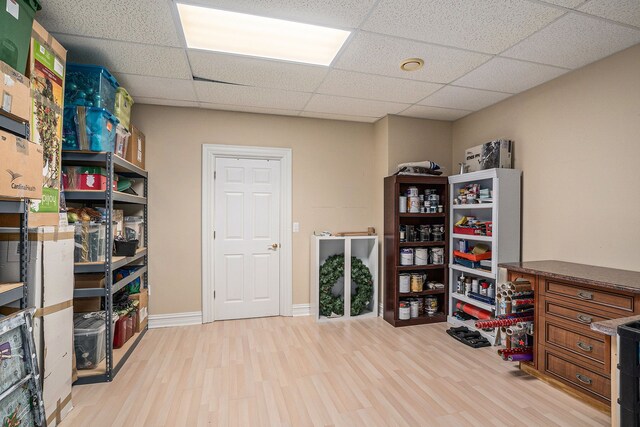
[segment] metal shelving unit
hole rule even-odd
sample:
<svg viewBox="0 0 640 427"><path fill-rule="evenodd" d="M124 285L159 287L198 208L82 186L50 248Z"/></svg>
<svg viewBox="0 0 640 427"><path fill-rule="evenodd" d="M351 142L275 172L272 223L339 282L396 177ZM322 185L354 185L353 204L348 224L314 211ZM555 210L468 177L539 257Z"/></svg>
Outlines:
<svg viewBox="0 0 640 427"><path fill-rule="evenodd" d="M91 205L103 205L107 211L106 224L106 236L113 236L112 227L114 204L137 205L142 207L145 225L144 230L144 244L134 256L128 257L113 256L113 238L106 238L105 262L91 262L75 263L74 268L75 273L105 273L105 288L74 289L74 298L101 297L105 299L106 345L106 358L96 369L78 371L78 379L74 384L86 384L112 381L147 331L147 328L136 334L120 349L114 349L111 328L113 317L113 295L137 278L142 277L144 284L148 285L148 253L147 249L148 237L147 216L148 172L109 152L96 152L62 151L62 164L72 166L98 166L107 169L106 191L64 191L67 202L84 202ZM114 174L143 180L143 195L139 196L112 190ZM135 273L113 283L113 270L128 265L140 267Z"/></svg>
<svg viewBox="0 0 640 427"><path fill-rule="evenodd" d="M10 283L0 283L0 306L8 305L13 303L20 302L20 308L26 308L27 300L27 277L28 247L28 199L5 199L0 201L0 214L20 215L20 225L19 229L20 241L20 271L18 281ZM29 123L26 123L5 112L0 109L0 129L14 134L22 138L29 139Z"/></svg>

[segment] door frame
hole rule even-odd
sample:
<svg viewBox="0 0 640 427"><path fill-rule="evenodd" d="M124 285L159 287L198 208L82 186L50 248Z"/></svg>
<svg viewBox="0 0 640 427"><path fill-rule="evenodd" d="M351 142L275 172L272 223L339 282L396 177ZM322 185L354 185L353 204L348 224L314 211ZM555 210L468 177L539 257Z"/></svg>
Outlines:
<svg viewBox="0 0 640 427"><path fill-rule="evenodd" d="M271 160L280 160L281 166L280 189L281 193L280 212L280 279L279 312L280 316L292 316L292 164L292 150L288 148L282 148L251 146L241 146L214 144L203 144L202 153L202 301L202 323L209 323L215 321L215 314L213 293L214 289L215 247L213 243L213 235L215 223L215 185L214 178L216 157Z"/></svg>

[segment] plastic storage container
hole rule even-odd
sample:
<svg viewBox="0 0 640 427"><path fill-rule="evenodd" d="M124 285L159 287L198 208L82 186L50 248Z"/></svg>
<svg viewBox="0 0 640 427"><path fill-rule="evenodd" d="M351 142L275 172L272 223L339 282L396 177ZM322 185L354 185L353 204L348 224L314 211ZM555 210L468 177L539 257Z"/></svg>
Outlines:
<svg viewBox="0 0 640 427"><path fill-rule="evenodd" d="M104 318L98 313L80 313L74 315L74 344L76 356L77 369L94 369L105 358L106 348L106 330Z"/></svg>
<svg viewBox="0 0 640 427"><path fill-rule="evenodd" d="M118 119L106 109L102 108L87 108L65 107L63 122L63 150L77 150L103 152L110 151L114 151L116 140L116 131L118 123Z"/></svg>
<svg viewBox="0 0 640 427"><path fill-rule="evenodd" d="M114 149L114 153L120 157L125 159L125 157L131 134L122 124L118 124L116 128L116 136Z"/></svg>
<svg viewBox="0 0 640 427"><path fill-rule="evenodd" d="M33 22L36 12L42 8L38 0L7 0L0 3L0 60L6 63L17 71L22 74L26 74L27 63L32 31Z"/></svg>
<svg viewBox="0 0 640 427"><path fill-rule="evenodd" d="M142 217L136 216L128 216L124 218L125 236L126 240L138 240L138 247L143 247L144 243L144 221Z"/></svg>
<svg viewBox="0 0 640 427"><path fill-rule="evenodd" d="M97 107L107 109L110 113L114 113L116 93L118 86L116 79L112 76L106 68L99 66L68 63L67 68L65 87L65 105L71 106Z"/></svg>
<svg viewBox="0 0 640 427"><path fill-rule="evenodd" d="M75 243L74 262L104 262L105 258L106 238L106 225L87 222L79 222L75 224L75 232L74 237Z"/></svg>
<svg viewBox="0 0 640 427"><path fill-rule="evenodd" d="M114 111L115 116L119 119L120 123L128 130L130 125L130 120L131 110L134 103L133 99L126 90L122 87L117 87L116 93Z"/></svg>

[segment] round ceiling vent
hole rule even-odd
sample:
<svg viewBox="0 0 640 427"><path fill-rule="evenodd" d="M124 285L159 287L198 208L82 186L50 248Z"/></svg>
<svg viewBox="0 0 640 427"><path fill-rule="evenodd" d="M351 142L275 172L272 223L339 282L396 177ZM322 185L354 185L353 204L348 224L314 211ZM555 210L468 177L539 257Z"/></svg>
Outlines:
<svg viewBox="0 0 640 427"><path fill-rule="evenodd" d="M424 60L423 60L419 58L409 58L401 62L400 67L403 71L408 71L408 72L420 70L424 65Z"/></svg>

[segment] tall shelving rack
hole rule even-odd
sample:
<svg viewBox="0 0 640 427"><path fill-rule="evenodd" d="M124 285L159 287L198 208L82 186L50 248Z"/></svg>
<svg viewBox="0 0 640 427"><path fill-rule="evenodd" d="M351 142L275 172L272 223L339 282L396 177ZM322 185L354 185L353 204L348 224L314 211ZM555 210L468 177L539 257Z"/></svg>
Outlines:
<svg viewBox="0 0 640 427"><path fill-rule="evenodd" d="M0 307L18 302L20 303L20 308L26 308L28 291L27 274L28 252L28 214L29 208L27 199L0 199L0 214L19 215L20 217L19 227L20 245L20 271L18 281L9 283L0 283ZM29 139L29 124L19 120L15 117L0 111L0 130L12 133L24 139Z"/></svg>
<svg viewBox="0 0 640 427"><path fill-rule="evenodd" d="M106 210L106 245L104 262L86 262L74 263L74 273L105 273L105 288L74 289L74 298L99 297L105 298L106 346L106 358L96 369L78 371L78 379L75 384L86 384L99 382L112 381L147 331L146 327L140 333L136 333L122 348L114 350L111 328L113 317L113 295L137 278L142 277L144 285L148 286L147 274L148 268L148 227L144 226L144 246L138 249L135 255L130 257L113 256L113 234L112 225L114 204L135 205L142 207L145 226L148 218L147 198L148 190L148 172L109 152L89 152L63 151L62 156L63 165L99 166L107 170L106 191L64 190L65 197L68 202L78 202L94 205L103 205ZM138 196L112 190L114 174L143 180L143 196ZM140 267L135 273L113 283L113 270L129 265Z"/></svg>
<svg viewBox="0 0 640 427"><path fill-rule="evenodd" d="M448 191L447 178L436 176L392 176L384 178L384 263L385 269L383 317L387 322L396 327L442 322L446 321L448 272L447 268L448 242L446 235L448 231L448 220L447 209ZM425 189L435 189L440 197L440 202L444 207L444 213L419 213L399 212L399 196L404 195L408 187L417 187L423 195ZM444 249L444 264L416 265L400 266L400 249L415 247L439 247ZM444 225L445 233L444 241L400 242L399 235L400 225L434 225L439 224ZM419 297L434 296L438 299L439 310L433 315L423 315L405 320L399 318L399 303L405 299ZM399 287L399 274L411 272L428 274L427 280L434 280L444 284L444 289L424 289L420 292L401 293Z"/></svg>
<svg viewBox="0 0 640 427"><path fill-rule="evenodd" d="M456 293L456 282L461 275L474 278L487 280L497 291L498 283L498 264L503 263L520 261L521 248L520 244L521 234L520 216L521 198L521 171L514 169L490 169L450 176L449 181L450 235L449 256L449 310L447 321L455 326L465 326L472 330L477 330L494 345L499 343L499 336L493 331L475 329L475 320L460 320L455 315L457 302L465 303L490 312L494 317L498 305L496 299L490 304L476 300L463 293ZM490 271L469 268L455 263L453 253L461 240L467 240L470 247L479 242L488 245L492 253ZM483 221L492 221L493 228L491 236L459 234L454 233L454 224L464 216L474 216ZM468 184L480 184L481 188L490 188L493 196L490 203L461 204L452 203L460 190Z"/></svg>

